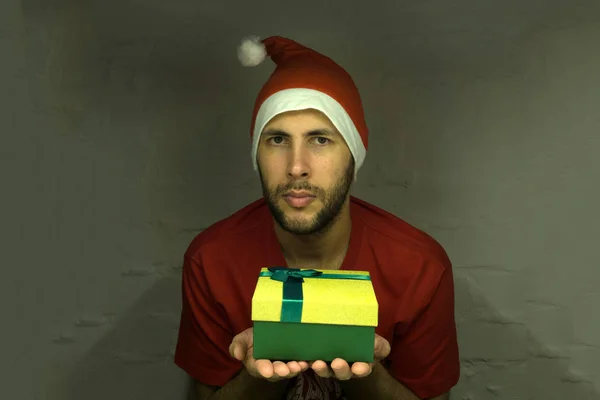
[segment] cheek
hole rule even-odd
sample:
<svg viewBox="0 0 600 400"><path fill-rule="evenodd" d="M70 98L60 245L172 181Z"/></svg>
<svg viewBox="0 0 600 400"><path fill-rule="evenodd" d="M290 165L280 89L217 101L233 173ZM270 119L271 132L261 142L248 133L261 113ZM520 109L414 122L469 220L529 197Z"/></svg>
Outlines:
<svg viewBox="0 0 600 400"><path fill-rule="evenodd" d="M332 189L340 185L341 182L345 180L348 172L348 166L337 163L334 165L328 165L326 170L323 170L327 173L322 174L322 178L324 186L323 187L328 189Z"/></svg>
<svg viewBox="0 0 600 400"><path fill-rule="evenodd" d="M278 151L271 149L265 149L260 151L257 159L261 165L263 169L267 170L271 170L282 164L285 160L285 155L282 151Z"/></svg>
<svg viewBox="0 0 600 400"><path fill-rule="evenodd" d="M260 152L257 158L257 162L261 170L266 174L271 174L278 162L275 157L267 152Z"/></svg>
<svg viewBox="0 0 600 400"><path fill-rule="evenodd" d="M284 169L273 164L269 164L271 165L265 165L265 167L263 170L266 180L273 183L280 181L285 174Z"/></svg>
<svg viewBox="0 0 600 400"><path fill-rule="evenodd" d="M317 174L321 176L325 179L333 181L337 180L344 172L345 168L342 162L325 158L321 159L316 159L313 165L313 169Z"/></svg>
<svg viewBox="0 0 600 400"><path fill-rule="evenodd" d="M283 168L279 167L274 163L270 159L268 163L264 161L259 163L259 166L262 178L263 184L270 188L273 188L281 184L285 179L285 172Z"/></svg>

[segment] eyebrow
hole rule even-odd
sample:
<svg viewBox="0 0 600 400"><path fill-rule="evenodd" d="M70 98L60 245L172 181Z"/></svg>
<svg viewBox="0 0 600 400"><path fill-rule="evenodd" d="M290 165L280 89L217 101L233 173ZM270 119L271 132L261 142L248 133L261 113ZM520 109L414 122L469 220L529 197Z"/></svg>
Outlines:
<svg viewBox="0 0 600 400"><path fill-rule="evenodd" d="M315 129L307 132L304 136L334 136L334 132L332 130L325 128ZM279 136L290 137L291 135L287 132L277 129L268 129L263 132L263 135L268 136Z"/></svg>

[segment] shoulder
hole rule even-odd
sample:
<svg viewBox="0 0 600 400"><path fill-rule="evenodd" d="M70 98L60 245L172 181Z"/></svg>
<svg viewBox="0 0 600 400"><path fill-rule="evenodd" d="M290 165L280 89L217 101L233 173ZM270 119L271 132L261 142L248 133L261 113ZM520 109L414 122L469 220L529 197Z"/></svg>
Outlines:
<svg viewBox="0 0 600 400"><path fill-rule="evenodd" d="M389 312L394 314L395 320L412 320L431 302L436 292L438 292L444 276L452 276L450 260L441 244L428 234L387 211L361 200L353 198L351 212L361 220L364 227L362 245L367 249L366 256L361 262L372 267L372 275L382 302L382 307L393 307Z"/></svg>
<svg viewBox="0 0 600 400"><path fill-rule="evenodd" d="M360 218L365 227L365 232L371 245L375 247L378 252L388 252L392 254L401 254L403 260L421 260L431 268L439 269L439 273L452 266L444 247L434 238L422 230L410 224L399 217L379 207L360 199L352 197L352 212Z"/></svg>
<svg viewBox="0 0 600 400"><path fill-rule="evenodd" d="M198 262L207 253L215 250L224 251L233 248L234 244L237 248L246 245L252 246L251 239L259 239L259 234L261 229L268 220L269 211L265 201L262 198L249 204L230 215L214 223L195 236L189 245L185 253L185 257Z"/></svg>

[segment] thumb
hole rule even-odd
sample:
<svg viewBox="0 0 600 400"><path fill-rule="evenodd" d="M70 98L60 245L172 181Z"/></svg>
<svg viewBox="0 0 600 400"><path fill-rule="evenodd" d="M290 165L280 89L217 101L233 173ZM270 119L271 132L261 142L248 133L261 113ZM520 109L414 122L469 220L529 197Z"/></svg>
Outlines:
<svg viewBox="0 0 600 400"><path fill-rule="evenodd" d="M391 350L391 347L388 341L384 338L378 335L375 336L374 347L374 355L376 359L380 360L386 358L389 354Z"/></svg>
<svg viewBox="0 0 600 400"><path fill-rule="evenodd" d="M249 349L252 345L252 335L248 334L252 331L245 330L234 337L229 347L229 351L231 356L239 361L243 361L246 357L247 353Z"/></svg>
<svg viewBox="0 0 600 400"><path fill-rule="evenodd" d="M244 361L248 347L246 342L242 336L238 335L232 341L229 347L229 351L231 356L240 361Z"/></svg>

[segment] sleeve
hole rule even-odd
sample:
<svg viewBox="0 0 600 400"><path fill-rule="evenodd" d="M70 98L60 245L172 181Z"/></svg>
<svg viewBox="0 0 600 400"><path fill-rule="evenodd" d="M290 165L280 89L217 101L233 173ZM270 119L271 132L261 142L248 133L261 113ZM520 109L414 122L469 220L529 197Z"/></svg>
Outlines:
<svg viewBox="0 0 600 400"><path fill-rule="evenodd" d="M442 273L437 286L427 305L404 333L394 337L388 361L390 374L408 388L420 398L425 399L441 395L449 391L458 382L460 373L460 363L455 322L454 295L454 284L452 270L449 266Z"/></svg>
<svg viewBox="0 0 600 400"><path fill-rule="evenodd" d="M193 378L205 384L215 386L223 386L243 368L241 363L230 356L229 351L229 346L234 336L225 317L225 312L213 299L203 266L186 256L184 260L182 279L182 309L177 342L174 359L175 364L184 370Z"/></svg>

